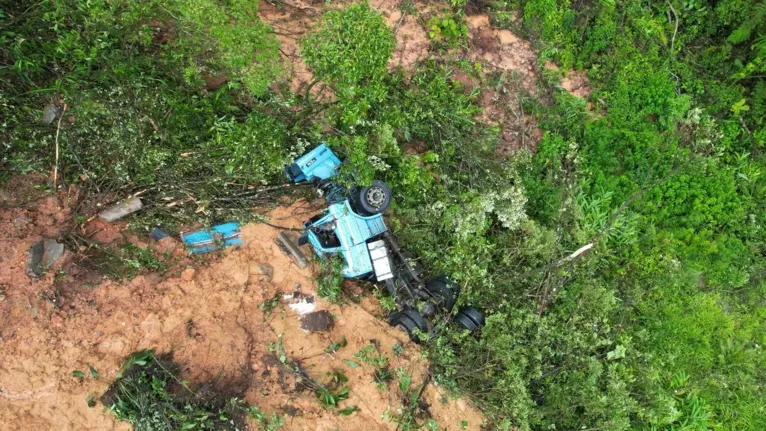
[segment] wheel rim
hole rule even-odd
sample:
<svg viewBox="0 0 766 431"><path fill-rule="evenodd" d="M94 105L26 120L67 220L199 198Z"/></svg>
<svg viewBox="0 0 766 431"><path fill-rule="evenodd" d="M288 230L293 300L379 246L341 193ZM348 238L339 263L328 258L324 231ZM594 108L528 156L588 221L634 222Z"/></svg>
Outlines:
<svg viewBox="0 0 766 431"><path fill-rule="evenodd" d="M369 204L374 207L377 208L381 207L384 203L386 199L386 194L384 190L380 187L375 186L369 188L366 193L366 199Z"/></svg>

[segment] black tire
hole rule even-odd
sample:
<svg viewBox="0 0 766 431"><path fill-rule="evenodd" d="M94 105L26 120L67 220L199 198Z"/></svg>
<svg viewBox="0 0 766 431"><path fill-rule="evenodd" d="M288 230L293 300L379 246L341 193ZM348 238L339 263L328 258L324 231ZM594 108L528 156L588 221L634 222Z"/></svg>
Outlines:
<svg viewBox="0 0 766 431"><path fill-rule="evenodd" d="M389 320L390 326L398 327L404 330L408 335L411 339L415 340L415 329L419 327L407 316L399 312L395 312Z"/></svg>
<svg viewBox="0 0 766 431"><path fill-rule="evenodd" d="M406 308L399 312L395 312L388 321L392 326L396 326L400 327L406 331L411 339L416 342L421 341L416 335L416 329L424 333L428 333L428 328L427 323L417 310L412 308Z"/></svg>
<svg viewBox="0 0 766 431"><path fill-rule="evenodd" d="M374 215L384 212L389 206L391 202L391 191L389 187L385 182L378 180L374 180L370 186L353 188L351 201L355 204L355 210L360 213L366 215Z"/></svg>
<svg viewBox="0 0 766 431"><path fill-rule="evenodd" d="M476 309L468 306L464 306L459 310L458 315L462 315L467 317L479 327L483 327L485 324L485 319L483 315Z"/></svg>
<svg viewBox="0 0 766 431"><path fill-rule="evenodd" d="M459 325L461 327L470 331L470 332L474 332L480 329L479 325L478 325L471 319L467 316L463 314L457 314L454 319Z"/></svg>
<svg viewBox="0 0 766 431"><path fill-rule="evenodd" d="M440 299L441 299L441 308L449 313L453 308L457 300L460 290L458 285L450 280L446 276L442 275L435 279L428 281L425 286L426 290L432 295Z"/></svg>
<svg viewBox="0 0 766 431"><path fill-rule="evenodd" d="M428 324L422 315L416 309L407 307L402 310L402 314L410 318L417 326L422 332L427 333L428 331Z"/></svg>

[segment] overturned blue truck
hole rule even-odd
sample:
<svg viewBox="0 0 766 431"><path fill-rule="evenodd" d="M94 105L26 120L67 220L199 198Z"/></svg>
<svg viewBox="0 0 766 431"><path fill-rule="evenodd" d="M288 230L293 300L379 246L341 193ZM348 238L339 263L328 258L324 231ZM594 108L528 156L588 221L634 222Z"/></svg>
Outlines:
<svg viewBox="0 0 766 431"><path fill-rule="evenodd" d="M304 230L298 241L298 246L309 244L321 258L331 255L340 256L344 262L343 277L360 279L383 284L394 300L397 310L389 315L390 324L401 328L413 338L434 333L436 315L450 316L460 293L459 286L444 275L425 281L421 278L424 272L412 254L402 250L384 222L383 213L391 203L391 190L383 181L375 180L368 186L357 186L345 187L333 181L342 162L324 143L295 160L285 168L285 173L292 182L311 182L328 203L325 210L304 223ZM483 315L473 307L463 306L451 317L459 326L472 332L478 331L485 323Z"/></svg>

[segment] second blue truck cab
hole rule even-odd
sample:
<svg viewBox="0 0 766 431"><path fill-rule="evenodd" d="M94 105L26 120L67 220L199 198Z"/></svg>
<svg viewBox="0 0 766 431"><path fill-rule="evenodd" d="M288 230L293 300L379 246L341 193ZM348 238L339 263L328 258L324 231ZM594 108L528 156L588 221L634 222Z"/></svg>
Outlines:
<svg viewBox="0 0 766 431"><path fill-rule="evenodd" d="M328 148L326 144L322 144L295 160L296 161L285 168L285 172L290 180L297 183L302 181L315 182L332 178L336 175L341 162L337 156Z"/></svg>

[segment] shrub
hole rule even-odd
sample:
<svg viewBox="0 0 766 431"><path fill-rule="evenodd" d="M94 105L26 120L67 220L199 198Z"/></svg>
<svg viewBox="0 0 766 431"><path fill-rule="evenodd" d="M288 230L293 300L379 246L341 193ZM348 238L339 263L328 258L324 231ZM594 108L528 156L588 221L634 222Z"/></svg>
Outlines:
<svg viewBox="0 0 766 431"><path fill-rule="evenodd" d="M242 430L248 429L246 419L251 408L238 396L222 393L208 389L204 397L179 378L179 368L170 355L155 355L154 350L142 350L129 356L106 393L101 397L101 401L115 416L120 421L129 422L138 431L201 429Z"/></svg>
<svg viewBox="0 0 766 431"><path fill-rule="evenodd" d="M390 30L386 25L381 14L371 8L367 2L350 5L344 9L327 11L314 30L301 42L301 54L307 64L313 71L316 79L327 81L343 89L380 80L386 72L387 64L396 42Z"/></svg>
<svg viewBox="0 0 766 431"><path fill-rule="evenodd" d="M174 5L183 19L181 23L198 35L190 41L178 42L192 45L194 55L192 59L197 65L197 73L204 74L212 72L231 74L238 80L254 95L261 95L267 91L268 85L284 72L278 51L279 45L268 26L261 22L257 13L258 2L246 0L224 0L223 2L210 0L175 0ZM212 58L207 54L212 51Z"/></svg>

